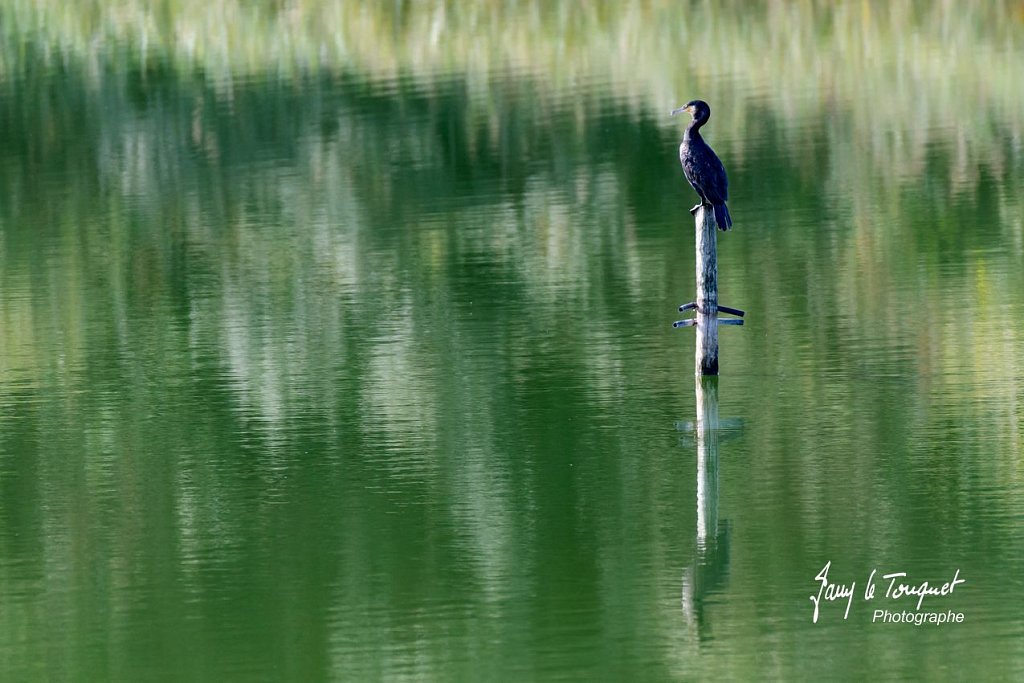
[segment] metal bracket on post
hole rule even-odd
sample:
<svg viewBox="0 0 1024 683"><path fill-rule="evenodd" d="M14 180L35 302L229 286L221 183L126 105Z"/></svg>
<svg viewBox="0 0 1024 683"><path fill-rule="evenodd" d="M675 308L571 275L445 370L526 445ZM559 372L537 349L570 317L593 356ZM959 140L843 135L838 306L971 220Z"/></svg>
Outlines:
<svg viewBox="0 0 1024 683"><path fill-rule="evenodd" d="M746 312L742 310L724 306L719 304L718 307L718 312L734 315L742 318ZM743 319L727 318L718 317L718 325L732 325L737 326L745 324ZM676 328L683 327L696 326L697 322L696 318L675 321L672 326ZM679 311L696 310L697 306L696 302L690 302L679 306Z"/></svg>

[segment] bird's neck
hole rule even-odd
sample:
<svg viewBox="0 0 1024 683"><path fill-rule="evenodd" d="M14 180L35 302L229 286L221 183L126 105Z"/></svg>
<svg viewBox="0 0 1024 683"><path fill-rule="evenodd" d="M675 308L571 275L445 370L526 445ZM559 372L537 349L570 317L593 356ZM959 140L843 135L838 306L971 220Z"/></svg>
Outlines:
<svg viewBox="0 0 1024 683"><path fill-rule="evenodd" d="M699 130L701 126L706 122L702 120L692 120L685 130L685 139L692 141L702 139Z"/></svg>

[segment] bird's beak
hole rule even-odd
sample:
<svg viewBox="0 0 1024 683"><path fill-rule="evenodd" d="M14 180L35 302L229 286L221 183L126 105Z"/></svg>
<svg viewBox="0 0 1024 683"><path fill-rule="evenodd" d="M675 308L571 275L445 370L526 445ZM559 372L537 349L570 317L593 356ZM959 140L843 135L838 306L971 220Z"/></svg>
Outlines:
<svg viewBox="0 0 1024 683"><path fill-rule="evenodd" d="M683 112L689 112L691 107L687 105L678 108L672 111L671 112L671 117Z"/></svg>

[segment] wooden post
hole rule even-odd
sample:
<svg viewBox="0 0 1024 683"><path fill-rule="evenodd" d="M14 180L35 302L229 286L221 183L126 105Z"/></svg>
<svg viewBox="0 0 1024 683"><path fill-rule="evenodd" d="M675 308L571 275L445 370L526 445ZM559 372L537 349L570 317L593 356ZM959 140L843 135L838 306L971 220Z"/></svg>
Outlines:
<svg viewBox="0 0 1024 683"><path fill-rule="evenodd" d="M718 304L717 267L717 233L713 207L702 204L694 208L696 241L696 300L679 306L680 311L695 310L695 317L673 322L673 328L696 326L695 363L695 373L698 377L707 376L717 376L719 372L718 327L722 325L743 325L744 310ZM717 318L720 312L738 316L738 318Z"/></svg>
<svg viewBox="0 0 1024 683"><path fill-rule="evenodd" d="M717 273L717 245L716 224L712 207L701 203L695 214L696 240L696 333L695 374L699 376L706 375L718 375L719 370L718 355L718 296Z"/></svg>

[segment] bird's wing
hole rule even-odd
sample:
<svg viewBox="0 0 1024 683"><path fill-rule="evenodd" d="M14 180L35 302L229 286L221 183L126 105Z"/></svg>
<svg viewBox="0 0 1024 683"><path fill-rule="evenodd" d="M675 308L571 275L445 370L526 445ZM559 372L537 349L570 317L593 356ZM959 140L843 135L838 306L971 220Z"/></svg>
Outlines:
<svg viewBox="0 0 1024 683"><path fill-rule="evenodd" d="M717 173L719 177L718 190L722 204L728 200L728 181L726 172L724 166L716 154L714 160L717 166Z"/></svg>
<svg viewBox="0 0 1024 683"><path fill-rule="evenodd" d="M726 202L728 198L728 182L726 172L722 163L713 150L707 147L708 154L700 165L701 182L708 200L714 204L718 204Z"/></svg>

